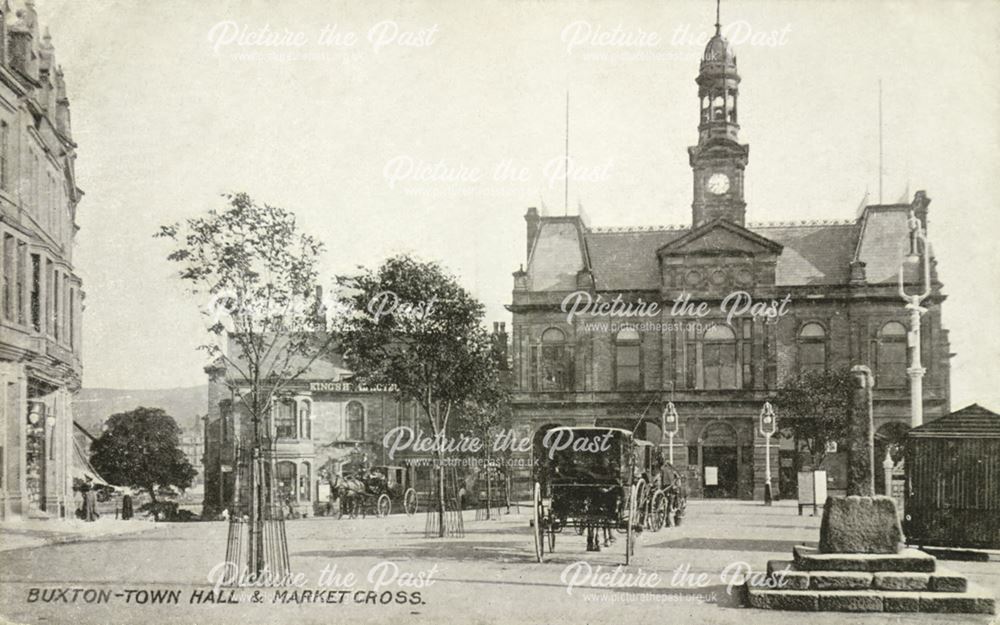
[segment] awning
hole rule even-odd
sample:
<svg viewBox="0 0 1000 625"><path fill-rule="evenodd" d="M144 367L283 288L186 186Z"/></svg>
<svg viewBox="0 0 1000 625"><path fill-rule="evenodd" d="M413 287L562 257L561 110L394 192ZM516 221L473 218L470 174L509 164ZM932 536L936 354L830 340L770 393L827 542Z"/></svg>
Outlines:
<svg viewBox="0 0 1000 625"><path fill-rule="evenodd" d="M87 481L88 477L92 484L111 486L97 472L90 463L79 442L74 438L73 440L74 454L72 465L72 476L76 479L83 481Z"/></svg>

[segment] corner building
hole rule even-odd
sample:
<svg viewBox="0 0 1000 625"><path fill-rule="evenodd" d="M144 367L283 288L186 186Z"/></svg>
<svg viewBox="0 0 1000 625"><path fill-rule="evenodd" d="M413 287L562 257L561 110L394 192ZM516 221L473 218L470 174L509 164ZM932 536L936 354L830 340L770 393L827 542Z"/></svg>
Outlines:
<svg viewBox="0 0 1000 625"><path fill-rule="evenodd" d="M874 409L878 438L894 428L910 426L907 336L910 322L898 293L897 275L909 252L910 214L927 226L929 197L918 191L910 203L863 206L851 220L787 223L747 223L743 189L750 147L739 142L739 78L735 53L716 25L716 35L708 42L697 77L699 112L698 144L688 148L693 186L692 219L689 226L604 229L590 226L582 216L547 217L530 207L526 214L526 263L515 273L511 305L515 427L521 436L539 436L555 425L595 425L633 428L641 438L668 446L657 425L665 402L673 399L680 417L680 431L674 439L673 461L686 472L693 497L763 498L765 443L756 423L763 403L771 398L782 381L803 372L867 364L875 374ZM932 294L924 303L921 336L925 422L949 412L949 340L941 321L942 289L932 262ZM772 484L777 496L795 497L796 473L804 461L793 440L771 442ZM575 301L635 303L633 316L577 315L570 320L563 307L572 308ZM738 292L777 311L786 300L783 316L731 315ZM833 493L844 486L844 453L831 451L825 464ZM531 474L525 469L516 478L518 493L530 493ZM913 292L919 279L916 263L907 263L905 279ZM697 304L705 304L705 315L690 314ZM657 303L657 314L649 316L649 302Z"/></svg>
<svg viewBox="0 0 1000 625"><path fill-rule="evenodd" d="M61 518L73 515L76 505L73 500L74 427L70 400L81 384L81 315L84 292L73 265L73 247L76 231L76 210L83 193L76 186L74 167L76 145L71 135L69 106L63 73L55 60L54 47L47 31L41 35L34 3L29 0L12 17L7 3L0 5L0 279L0 433L0 518Z"/></svg>

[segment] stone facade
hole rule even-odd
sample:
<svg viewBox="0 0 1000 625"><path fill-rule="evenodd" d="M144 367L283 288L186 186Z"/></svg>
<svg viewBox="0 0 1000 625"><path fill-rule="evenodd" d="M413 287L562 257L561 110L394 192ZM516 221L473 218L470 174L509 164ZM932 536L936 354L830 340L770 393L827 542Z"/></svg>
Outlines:
<svg viewBox="0 0 1000 625"><path fill-rule="evenodd" d="M532 207L526 213L526 263L515 273L511 305L514 421L521 435L528 436L557 425L613 425L636 430L641 437L666 445L657 425L666 401L675 401L681 428L674 440L673 462L686 471L693 496L762 498L766 441L758 429L757 416L783 380L803 372L867 364L875 374L874 405L875 428L910 421L907 370L909 320L897 290L897 274L910 252L910 225L917 219L927 228L929 197L918 191L909 203L862 206L850 220L756 224L745 222L744 171L749 161L749 147L739 143L737 57L725 39L717 34L708 43L697 80L701 114L697 145L689 148L694 188L691 226L598 229L581 216L544 216ZM941 321L942 289L931 260L932 287L921 329L925 421L949 411L949 340ZM792 440L771 440L771 472L775 495L793 496L800 456ZM827 455L833 493L845 486L843 450ZM522 496L530 492L531 472L523 470L516 483ZM909 262L904 279L910 286L919 279L916 263Z"/></svg>
<svg viewBox="0 0 1000 625"><path fill-rule="evenodd" d="M271 412L270 421L262 426L273 438L273 457L278 491L282 501L289 501L297 514L310 515L324 511L329 500L329 486L322 473L343 474L363 465L404 467L407 463L404 458L389 459L382 441L385 432L397 426L428 430L425 418L413 402L401 402L387 390L360 388L348 381L351 375L338 354L332 353L317 361L281 394ZM237 445L246 450L253 436L249 412L235 394L243 388L239 380L228 377L225 367L209 367L209 404L204 433L205 509L210 515L232 506ZM416 475L408 468L408 480L413 481Z"/></svg>
<svg viewBox="0 0 1000 625"><path fill-rule="evenodd" d="M21 517L61 518L72 515L76 506L72 492L74 471L72 396L79 388L81 376L80 340L83 294L81 281L74 271L72 254L76 227L76 209L82 195L75 182L74 165L76 145L71 136L69 107L62 69L55 63L54 50L48 31L41 35L33 2L27 0L13 17L6 6L0 7L0 280L0 433L0 520Z"/></svg>

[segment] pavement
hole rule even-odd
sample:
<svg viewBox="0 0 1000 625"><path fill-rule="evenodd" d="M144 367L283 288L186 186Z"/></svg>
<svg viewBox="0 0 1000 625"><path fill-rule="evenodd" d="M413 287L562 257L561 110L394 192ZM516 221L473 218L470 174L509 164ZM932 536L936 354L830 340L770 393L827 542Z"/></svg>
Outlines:
<svg viewBox="0 0 1000 625"><path fill-rule="evenodd" d="M683 526L641 535L631 567L616 569L624 562L623 539L599 553L585 552L585 539L571 531L558 536L555 552L536 564L526 508L498 520L476 521L474 511L466 512L464 538L425 538L426 514L347 520L324 517L290 521L286 523L292 569L303 577L303 587L223 590L213 595L209 574L225 558L227 523L154 524L152 531L89 535L74 540L7 549L0 557L0 613L8 622L95 624L148 622L160 624L257 623L520 623L675 623L799 625L807 618L810 623L997 624L997 616L772 612L743 608L738 587L747 574L762 574L769 559L788 559L794 544L817 544L820 518L798 515L794 502L779 502L770 508L755 502L691 500ZM946 566L1000 596L1000 562L947 562ZM0 541L6 540L6 527L1 527Z"/></svg>
<svg viewBox="0 0 1000 625"><path fill-rule="evenodd" d="M40 547L46 545L90 540L101 537L124 535L163 528L162 524L157 524L149 520L136 519L127 521L103 517L93 522L86 522L79 519L68 519L60 521L37 519L22 519L0 522L0 552L20 549Z"/></svg>

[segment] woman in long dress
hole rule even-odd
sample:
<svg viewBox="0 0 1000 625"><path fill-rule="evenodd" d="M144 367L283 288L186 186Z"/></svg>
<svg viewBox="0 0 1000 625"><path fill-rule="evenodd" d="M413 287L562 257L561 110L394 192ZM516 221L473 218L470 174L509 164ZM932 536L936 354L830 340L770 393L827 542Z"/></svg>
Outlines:
<svg viewBox="0 0 1000 625"><path fill-rule="evenodd" d="M83 520L89 522L93 522L99 517L96 508L96 493L93 486L89 480L81 487L81 491L83 498Z"/></svg>

